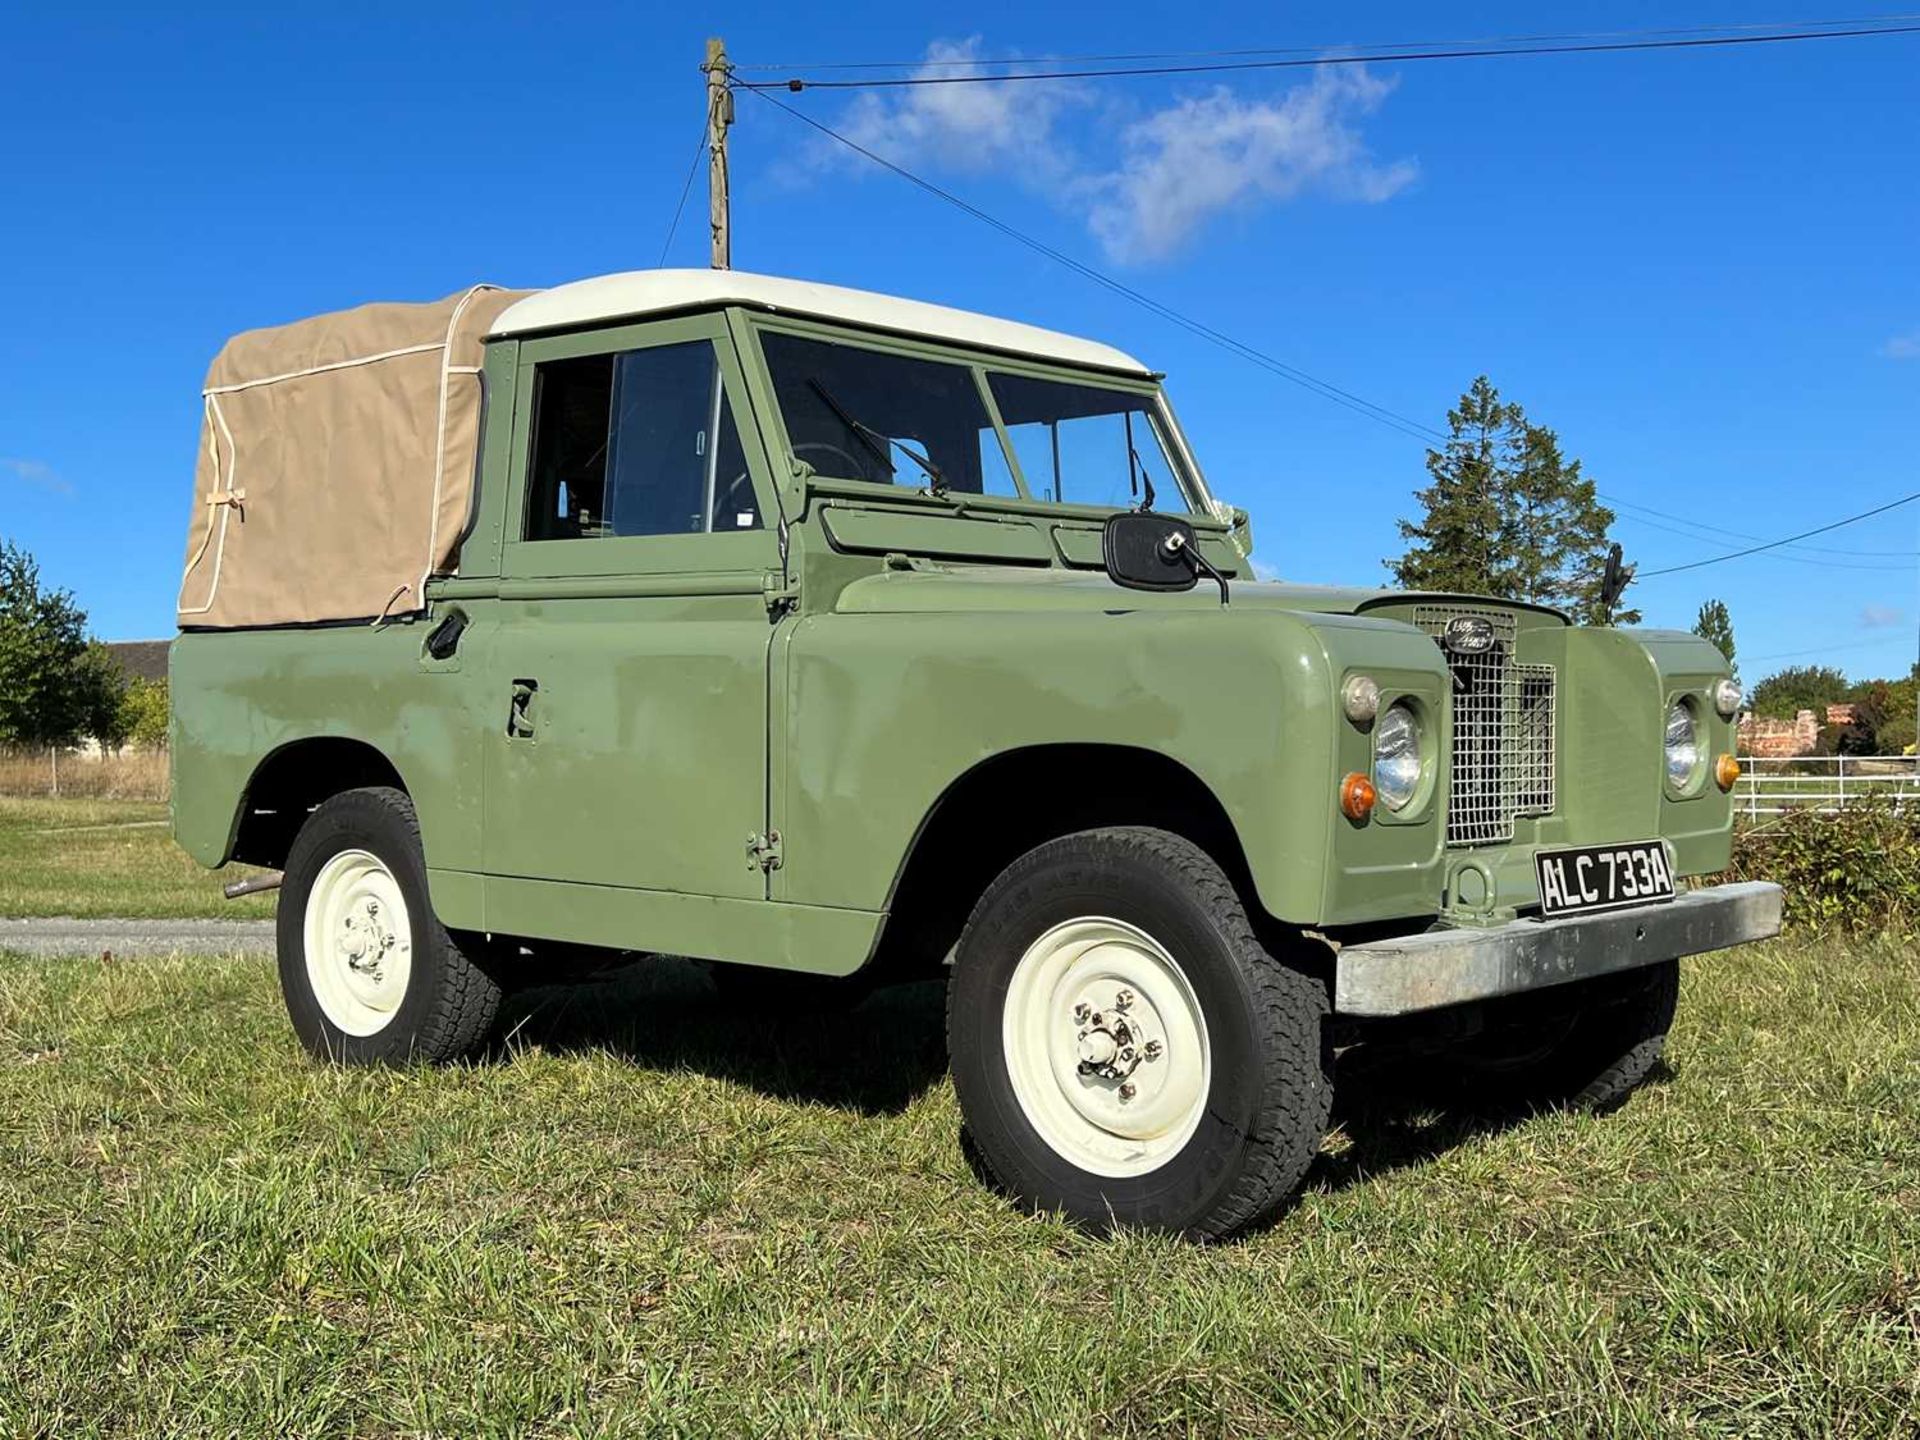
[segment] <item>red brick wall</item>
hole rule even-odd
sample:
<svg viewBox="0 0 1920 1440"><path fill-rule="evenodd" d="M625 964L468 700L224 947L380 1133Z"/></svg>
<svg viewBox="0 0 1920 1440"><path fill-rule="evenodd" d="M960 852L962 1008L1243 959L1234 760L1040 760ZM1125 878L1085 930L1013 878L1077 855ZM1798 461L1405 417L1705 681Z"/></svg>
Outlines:
<svg viewBox="0 0 1920 1440"><path fill-rule="evenodd" d="M1818 740L1820 723L1813 709L1801 709L1794 720L1790 721L1755 716L1750 712L1741 716L1737 732L1739 749L1750 755L1763 758L1789 758L1813 753ZM1828 707L1829 715L1836 709L1848 709L1852 707Z"/></svg>

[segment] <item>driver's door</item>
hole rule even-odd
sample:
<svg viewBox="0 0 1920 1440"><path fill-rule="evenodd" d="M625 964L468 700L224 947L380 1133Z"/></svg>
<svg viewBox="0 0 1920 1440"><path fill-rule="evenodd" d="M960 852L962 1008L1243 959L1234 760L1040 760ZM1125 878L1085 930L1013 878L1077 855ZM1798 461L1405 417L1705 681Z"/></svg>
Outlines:
<svg viewBox="0 0 1920 1440"><path fill-rule="evenodd" d="M504 899L522 882L543 882L564 915L563 886L762 899L766 877L747 862L746 839L766 825L767 659L772 628L765 598L766 577L780 568L771 476L723 318L716 314L529 341L520 345L510 495L505 512L499 631L488 649L484 866Z"/></svg>

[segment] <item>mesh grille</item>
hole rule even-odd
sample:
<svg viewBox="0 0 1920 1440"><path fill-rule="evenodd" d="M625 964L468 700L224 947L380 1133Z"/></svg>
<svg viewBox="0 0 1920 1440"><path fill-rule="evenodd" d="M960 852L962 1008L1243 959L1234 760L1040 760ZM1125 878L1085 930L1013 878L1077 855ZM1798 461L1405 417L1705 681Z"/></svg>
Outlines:
<svg viewBox="0 0 1920 1440"><path fill-rule="evenodd" d="M1492 844L1512 840L1515 816L1551 813L1555 797L1554 764L1555 673L1552 666L1514 662L1516 627L1512 612L1464 607L1419 606L1414 623L1439 643L1449 621L1460 615L1473 615L1493 628L1493 645L1478 655L1447 654L1453 682L1453 730L1449 775L1448 843L1459 847Z"/></svg>

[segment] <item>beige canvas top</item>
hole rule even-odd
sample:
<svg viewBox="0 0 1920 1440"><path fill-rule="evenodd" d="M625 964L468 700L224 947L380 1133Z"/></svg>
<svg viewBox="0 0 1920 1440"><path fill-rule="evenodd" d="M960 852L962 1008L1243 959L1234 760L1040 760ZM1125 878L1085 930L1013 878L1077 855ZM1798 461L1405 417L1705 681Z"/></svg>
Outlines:
<svg viewBox="0 0 1920 1440"><path fill-rule="evenodd" d="M478 444L482 343L497 315L526 293L479 286L430 304L375 304L236 336L215 357L204 393L204 419L178 617L182 627L224 628L370 618L420 609L427 578L453 570L470 509Z"/></svg>

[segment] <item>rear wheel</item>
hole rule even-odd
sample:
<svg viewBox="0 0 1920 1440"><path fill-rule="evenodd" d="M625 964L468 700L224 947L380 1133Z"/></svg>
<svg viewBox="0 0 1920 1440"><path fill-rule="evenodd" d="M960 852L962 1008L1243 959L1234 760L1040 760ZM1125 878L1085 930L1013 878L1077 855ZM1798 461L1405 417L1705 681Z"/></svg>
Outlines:
<svg viewBox="0 0 1920 1440"><path fill-rule="evenodd" d="M277 916L278 967L283 993L296 1034L314 1055L349 1063L398 1063L457 1060L480 1046L496 1016L502 992L498 983L466 954L432 913L416 815L409 797L395 789L380 787L348 791L324 802L302 825L287 860Z"/></svg>
<svg viewBox="0 0 1920 1440"><path fill-rule="evenodd" d="M1618 1107L1644 1081L1662 1056L1677 1004L1679 962L1671 960L1492 1003L1484 1030L1449 1051L1459 1084L1478 1096L1600 1112Z"/></svg>
<svg viewBox="0 0 1920 1440"><path fill-rule="evenodd" d="M1039 847L1008 867L979 901L959 943L949 989L948 1032L954 1079L973 1148L992 1178L1021 1202L1095 1227L1138 1226L1208 1238L1226 1235L1261 1218L1289 1196L1307 1171L1324 1134L1331 1097L1324 984L1263 949L1230 882L1205 851L1170 833L1146 829L1108 829L1078 833Z"/></svg>

